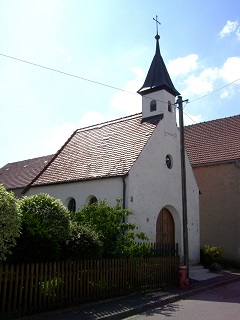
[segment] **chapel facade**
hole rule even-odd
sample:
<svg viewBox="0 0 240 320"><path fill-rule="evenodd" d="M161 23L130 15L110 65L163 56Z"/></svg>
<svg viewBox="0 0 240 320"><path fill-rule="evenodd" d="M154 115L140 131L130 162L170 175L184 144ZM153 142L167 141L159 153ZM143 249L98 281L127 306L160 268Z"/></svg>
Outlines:
<svg viewBox="0 0 240 320"><path fill-rule="evenodd" d="M155 53L143 86L137 91L142 97L142 113L133 115L92 126L76 130L45 167L24 190L24 195L31 195L39 193L47 193L56 198L60 199L71 210L77 210L85 204L94 202L98 199L104 199L112 205L116 205L116 198L121 198L123 207L132 210L134 214L127 219L137 226L139 231L145 232L151 242L166 243L178 243L181 257L183 257L183 230L180 140L179 130L176 124L175 99L179 93L174 87L160 52L159 35L157 35ZM190 163L186 153L187 210L188 216L189 257L190 263L199 262L200 244L199 215L199 190Z"/></svg>

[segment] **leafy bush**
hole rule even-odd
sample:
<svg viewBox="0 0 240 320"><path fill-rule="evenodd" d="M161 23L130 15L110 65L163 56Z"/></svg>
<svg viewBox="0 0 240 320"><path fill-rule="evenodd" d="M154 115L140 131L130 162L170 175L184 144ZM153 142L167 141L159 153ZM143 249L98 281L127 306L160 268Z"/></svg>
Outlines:
<svg viewBox="0 0 240 320"><path fill-rule="evenodd" d="M6 260L7 256L11 253L11 248L13 248L16 243L16 238L19 237L20 233L21 218L16 204L16 200L12 192L7 192L3 185L0 183L0 261Z"/></svg>
<svg viewBox="0 0 240 320"><path fill-rule="evenodd" d="M22 217L21 234L18 240L16 245L13 250L13 254L8 258L8 262L15 263L20 261L23 262L41 261L58 260L61 258L62 246L63 241L57 241L46 231L45 226L41 224L35 216L27 214L23 214Z"/></svg>
<svg viewBox="0 0 240 320"><path fill-rule="evenodd" d="M50 296L56 298L53 295L53 290L55 289L63 283L62 279L57 277L56 277L49 280L45 280L40 282L39 284L42 289L42 294L46 294L46 296Z"/></svg>
<svg viewBox="0 0 240 320"><path fill-rule="evenodd" d="M73 214L73 220L79 224L88 226L98 234L99 238L103 245L103 257L111 257L130 256L134 254L141 254L145 251L139 248L135 243L135 239L148 240L144 233L136 233L136 227L134 224L126 222L126 218L134 213L131 211L126 209L122 209L120 199L117 200L116 206L111 206L104 200L97 200L99 201L90 205L85 205L82 210Z"/></svg>
<svg viewBox="0 0 240 320"><path fill-rule="evenodd" d="M100 258L102 253L102 244L96 232L93 230L86 226L79 225L75 222L71 223L71 224L69 237L66 242L66 252L64 256L69 259L74 260L80 260L86 258Z"/></svg>
<svg viewBox="0 0 240 320"><path fill-rule="evenodd" d="M124 251L123 251L125 256L133 258L140 257L152 256L152 246L148 243L144 243L144 242L139 244L131 242L128 246L126 244L124 247Z"/></svg>
<svg viewBox="0 0 240 320"><path fill-rule="evenodd" d="M62 248L69 235L70 227L70 216L66 207L58 200L46 194L40 194L23 198L18 201L19 209L22 216L22 233L14 250L14 254L9 261L36 261L57 260L62 258Z"/></svg>
<svg viewBox="0 0 240 320"><path fill-rule="evenodd" d="M47 194L39 194L32 196L23 198L19 200L19 207L20 211L23 216L29 215L35 218L44 229L45 232L48 233L49 237L53 238L57 241L64 240L68 237L69 233L70 223L70 218L69 213L67 209L60 200L54 198Z"/></svg>
<svg viewBox="0 0 240 320"><path fill-rule="evenodd" d="M218 263L221 261L223 254L223 250L218 246L209 246L205 245L202 249L201 247L201 260L203 264L209 267L210 265L214 263Z"/></svg>

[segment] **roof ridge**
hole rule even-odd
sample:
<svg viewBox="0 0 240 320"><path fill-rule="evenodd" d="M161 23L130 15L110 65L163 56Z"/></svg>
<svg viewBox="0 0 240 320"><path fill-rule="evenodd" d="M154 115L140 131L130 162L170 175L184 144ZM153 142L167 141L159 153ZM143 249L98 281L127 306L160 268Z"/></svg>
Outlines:
<svg viewBox="0 0 240 320"><path fill-rule="evenodd" d="M54 155L55 154L51 154L49 155L41 156L27 159L16 161L7 163L5 166L9 165L20 164L24 162L34 161L35 160L39 159L39 160L44 158L53 157Z"/></svg>
<svg viewBox="0 0 240 320"><path fill-rule="evenodd" d="M98 128L112 124L121 122L132 118L133 119L138 117L141 116L142 112L122 117L119 118L106 121L96 124L81 128L77 129L76 132L81 132Z"/></svg>
<svg viewBox="0 0 240 320"><path fill-rule="evenodd" d="M137 158L153 132L156 126L152 124L145 125L141 123L141 112L137 114L126 116L103 123L78 130L74 133L39 174L21 193L25 193L31 186L40 185L47 183L58 183L70 181L77 181L90 178L119 176L124 174L129 171L133 163ZM112 130L114 127L114 133Z"/></svg>
<svg viewBox="0 0 240 320"><path fill-rule="evenodd" d="M226 117L223 117L218 119L214 119L206 121L204 121L197 123L184 126L186 127L190 127L194 126L208 123L215 122L222 120L226 120L232 118L240 117L240 114L235 115Z"/></svg>
<svg viewBox="0 0 240 320"><path fill-rule="evenodd" d="M62 146L53 156L50 160L46 165L32 181L23 189L22 194L24 194L34 183L47 169L51 164L59 155L66 147L77 133L103 127L111 124L120 122L124 121L128 119L133 119L138 117L141 116L142 113L138 113L138 114L131 115L123 117L105 122L87 127L80 129L76 129L68 139Z"/></svg>
<svg viewBox="0 0 240 320"><path fill-rule="evenodd" d="M77 130L75 130L65 143L62 146L53 156L50 160L38 174L22 191L21 193L24 194L31 186L42 174L51 164L58 156L62 151L75 135L77 132Z"/></svg>

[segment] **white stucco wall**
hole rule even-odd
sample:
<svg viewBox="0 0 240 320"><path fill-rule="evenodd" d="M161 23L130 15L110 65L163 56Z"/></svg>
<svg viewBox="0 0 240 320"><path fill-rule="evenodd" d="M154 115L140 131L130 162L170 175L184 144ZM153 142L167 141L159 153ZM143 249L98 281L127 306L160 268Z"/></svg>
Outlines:
<svg viewBox="0 0 240 320"><path fill-rule="evenodd" d="M76 208L78 209L88 202L86 201L91 195L96 197L98 199L106 199L109 204L114 205L116 204L116 197L123 197L123 183L121 177L113 177L115 178L110 178L90 180L83 181L71 183L66 183L44 186L33 187L29 189L25 195L29 196L40 193L46 193L56 198L61 200L66 207L70 198L74 198L76 201Z"/></svg>
<svg viewBox="0 0 240 320"><path fill-rule="evenodd" d="M164 118L159 123L143 150L131 169L126 179L126 207L134 211L134 215L128 219L137 225L139 229L147 234L152 242L156 242L156 222L161 209L165 207L170 211L173 217L175 226L175 241L179 244L181 257L183 254L182 208L181 176L180 155L180 142L179 131L176 125L176 114L173 106L173 113L168 111L168 104L162 101L171 101L172 105L175 103L175 98L167 92L163 90L161 93L153 93L153 98L157 100L158 110L164 113ZM115 205L117 196L123 198L123 184L122 177L100 179L54 185L34 187L28 190L27 195L31 195L43 192L61 200L67 206L70 197L75 198L77 209L81 208L86 202L91 195L101 199L106 199L111 205ZM189 258L191 263L199 262L200 247L199 214L199 190L190 164L186 154L187 195L189 252ZM173 165L170 170L166 164L166 155L170 155L173 161ZM144 107L148 109L151 99L144 99Z"/></svg>
<svg viewBox="0 0 240 320"><path fill-rule="evenodd" d="M165 207L170 211L173 217L175 225L175 241L179 243L181 256L183 256L182 206L181 179L180 152L180 142L179 131L176 125L175 117L175 113L170 113L165 108L164 115L164 119L160 121L153 134L134 165L131 169L127 178L127 192L126 203L128 208L133 210L135 214L130 218L132 222L139 226L139 230L145 232L149 237L152 242L156 242L156 222L161 209ZM199 232L199 190L186 154L187 195L188 223L189 234L188 232L189 242L189 258L191 263L199 262L200 245ZM170 170L166 164L166 155L170 154L173 160L173 166Z"/></svg>
<svg viewBox="0 0 240 320"><path fill-rule="evenodd" d="M168 128L171 128L172 131L176 125L175 104L175 97L168 92L164 90L159 91L153 92L152 92L143 96L142 97L142 115L143 119L146 118L161 114L164 114L165 118L165 122L169 123L168 124ZM152 100L156 100L156 111L150 111L150 104ZM172 113L168 112L168 102L170 102L171 103Z"/></svg>

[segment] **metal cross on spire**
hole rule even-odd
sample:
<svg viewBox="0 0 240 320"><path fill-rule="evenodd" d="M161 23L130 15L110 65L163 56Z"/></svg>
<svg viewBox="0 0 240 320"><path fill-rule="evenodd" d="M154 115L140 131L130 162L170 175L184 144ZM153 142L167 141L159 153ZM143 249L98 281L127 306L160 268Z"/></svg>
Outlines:
<svg viewBox="0 0 240 320"><path fill-rule="evenodd" d="M153 20L157 22L156 23L157 34L158 36L158 23L160 25L162 24L158 21L158 17L156 14L156 20L154 17Z"/></svg>

